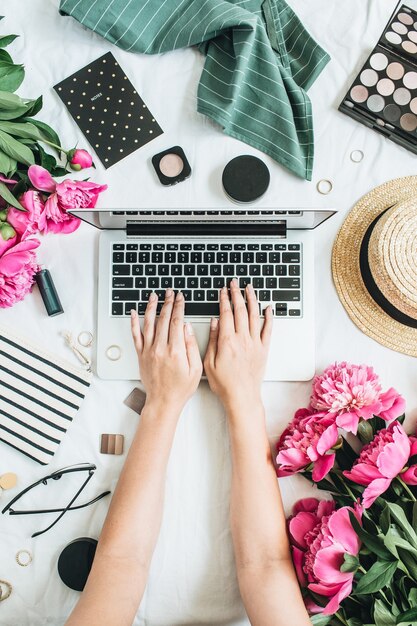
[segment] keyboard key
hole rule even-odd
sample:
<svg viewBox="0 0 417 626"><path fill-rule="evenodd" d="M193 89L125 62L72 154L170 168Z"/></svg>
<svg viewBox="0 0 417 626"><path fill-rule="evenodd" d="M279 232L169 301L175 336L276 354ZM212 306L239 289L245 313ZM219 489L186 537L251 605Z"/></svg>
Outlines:
<svg viewBox="0 0 417 626"><path fill-rule="evenodd" d="M197 268L197 275L201 276L208 275L208 269L209 269L207 265L198 265Z"/></svg>
<svg viewBox="0 0 417 626"><path fill-rule="evenodd" d="M261 252L256 254L256 262L259 263L266 263L267 261L267 254L263 252Z"/></svg>
<svg viewBox="0 0 417 626"><path fill-rule="evenodd" d="M127 276L130 275L130 266L128 265L114 265L113 268L113 275L115 276L119 276L123 275Z"/></svg>
<svg viewBox="0 0 417 626"><path fill-rule="evenodd" d="M212 279L209 277L203 277L201 278L200 279L200 288L210 289L212 285Z"/></svg>
<svg viewBox="0 0 417 626"><path fill-rule="evenodd" d="M174 288L177 289L184 289L186 285L186 282L184 277L175 277L174 280Z"/></svg>
<svg viewBox="0 0 417 626"><path fill-rule="evenodd" d="M145 288L147 283L147 278L143 276L135 278L135 288Z"/></svg>
<svg viewBox="0 0 417 626"><path fill-rule="evenodd" d="M116 251L124 250L125 248L124 244L113 244L113 250Z"/></svg>
<svg viewBox="0 0 417 626"><path fill-rule="evenodd" d="M207 246L207 250L214 251L220 250L219 249L219 244L208 244Z"/></svg>
<svg viewBox="0 0 417 626"><path fill-rule="evenodd" d="M174 250L178 250L178 244L177 244L169 243L171 244L167 244L167 250L173 251Z"/></svg>
<svg viewBox="0 0 417 626"><path fill-rule="evenodd" d="M259 244L248 244L247 249L250 251L255 251L259 250Z"/></svg>
<svg viewBox="0 0 417 626"><path fill-rule="evenodd" d="M244 253L243 254L243 262L249 264L254 262L254 256L253 252L246 252Z"/></svg>
<svg viewBox="0 0 417 626"><path fill-rule="evenodd" d="M206 263L214 263L215 261L215 253L213 252L205 252L203 256L203 262Z"/></svg>
<svg viewBox="0 0 417 626"><path fill-rule="evenodd" d="M159 288L160 284L159 277L153 276L152 276L148 278L148 287L152 289L154 289Z"/></svg>
<svg viewBox="0 0 417 626"><path fill-rule="evenodd" d="M252 276L259 276L261 272L261 266L259 265L250 265L249 268L249 274Z"/></svg>
<svg viewBox="0 0 417 626"><path fill-rule="evenodd" d="M163 253L161 252L153 252L151 256L151 259L152 263L162 263L163 261Z"/></svg>
<svg viewBox="0 0 417 626"><path fill-rule="evenodd" d="M191 276L195 275L196 270L196 266L194 265L185 265L184 268L184 275L187 276Z"/></svg>
<svg viewBox="0 0 417 626"><path fill-rule="evenodd" d="M274 272L274 266L272 265L266 265L262 266L262 272L263 276L273 276Z"/></svg>
<svg viewBox="0 0 417 626"><path fill-rule="evenodd" d="M194 244L193 249L196 250L205 250L205 244Z"/></svg>
<svg viewBox="0 0 417 626"><path fill-rule="evenodd" d="M139 245L139 249L142 250L146 250L148 251L152 249L152 245L151 244L147 244L143 243Z"/></svg>
<svg viewBox="0 0 417 626"><path fill-rule="evenodd" d="M248 277L240 277L239 280L239 287L242 289L244 289L247 285L251 283L251 279Z"/></svg>
<svg viewBox="0 0 417 626"><path fill-rule="evenodd" d="M163 302L165 299L165 290L163 290L157 289L159 290L155 290L155 292L159 300L159 301Z"/></svg>
<svg viewBox="0 0 417 626"><path fill-rule="evenodd" d="M277 279L275 278L268 278L270 277L266 278L266 288L272 289L276 289L277 287Z"/></svg>
<svg viewBox="0 0 417 626"><path fill-rule="evenodd" d="M300 250L300 244L289 244L287 249L291 251Z"/></svg>
<svg viewBox="0 0 417 626"><path fill-rule="evenodd" d="M112 315L123 315L123 303L121 302L113 302L112 305Z"/></svg>
<svg viewBox="0 0 417 626"><path fill-rule="evenodd" d="M137 275L142 275L143 273L143 266L141 265L133 265L132 268L132 274L136 276Z"/></svg>
<svg viewBox="0 0 417 626"><path fill-rule="evenodd" d="M173 279L170 277L162 277L161 280L161 288L165 289L172 288Z"/></svg>
<svg viewBox="0 0 417 626"><path fill-rule="evenodd" d="M182 291L184 298L184 300L187 301L191 301L192 299L192 293L194 293L190 290L184 290Z"/></svg>
<svg viewBox="0 0 417 626"><path fill-rule="evenodd" d="M138 256L138 262L143 264L144 263L149 263L150 261L150 254L147 252L140 252Z"/></svg>
<svg viewBox="0 0 417 626"><path fill-rule="evenodd" d="M216 255L216 259L217 263L227 263L228 261L228 254L225 252L218 252ZM223 243L222 245L224 245Z"/></svg>
<svg viewBox="0 0 417 626"><path fill-rule="evenodd" d="M286 276L287 274L287 266L283 265L279 265L275 266L275 274L278 276Z"/></svg>
<svg viewBox="0 0 417 626"><path fill-rule="evenodd" d="M241 263L241 252L231 252L229 256L229 259L231 263Z"/></svg>
<svg viewBox="0 0 417 626"><path fill-rule="evenodd" d="M277 310L287 310L287 303L278 303L275 305L276 309Z"/></svg>
<svg viewBox="0 0 417 626"><path fill-rule="evenodd" d="M210 274L213 276L218 276L222 274L221 267L220 265L211 265L209 269L210 269Z"/></svg>
<svg viewBox="0 0 417 626"><path fill-rule="evenodd" d="M258 293L258 300L261 301L265 301L269 302L271 299L271 292L268 290L260 290Z"/></svg>
<svg viewBox="0 0 417 626"><path fill-rule="evenodd" d="M113 288L133 288L133 278L129 277L125 277L121 276L122 277L113 277L112 284Z"/></svg>
<svg viewBox="0 0 417 626"><path fill-rule="evenodd" d="M202 290L195 290L193 293L193 300L197 302L199 301L201 302L205 300L205 292Z"/></svg>
<svg viewBox="0 0 417 626"><path fill-rule="evenodd" d="M234 250L242 251L246 249L246 244L234 244Z"/></svg>
<svg viewBox="0 0 417 626"><path fill-rule="evenodd" d="M169 264L177 262L176 261L176 256L175 252L166 252L164 256L164 262Z"/></svg>
<svg viewBox="0 0 417 626"><path fill-rule="evenodd" d="M158 268L158 275L161 276L168 276L170 273L169 269L169 265L165 265L159 265Z"/></svg>
<svg viewBox="0 0 417 626"><path fill-rule="evenodd" d="M144 269L144 272L146 276L152 276L156 275L156 265L146 265ZM136 267L140 267L138 266L133 266Z"/></svg>
<svg viewBox="0 0 417 626"><path fill-rule="evenodd" d="M153 249L156 251L161 251L165 250L165 244L155 244L157 243L153 244Z"/></svg>
<svg viewBox="0 0 417 626"><path fill-rule="evenodd" d="M289 316L301 316L301 311L298 309L289 309Z"/></svg>
<svg viewBox="0 0 417 626"><path fill-rule="evenodd" d="M116 252L114 253L113 254L113 263L124 263L124 252Z"/></svg>
<svg viewBox="0 0 417 626"><path fill-rule="evenodd" d="M192 244L180 244L180 250L192 250Z"/></svg>
<svg viewBox="0 0 417 626"><path fill-rule="evenodd" d="M299 276L300 274L300 266L298 265L290 265L289 268L289 275L292 276Z"/></svg>
<svg viewBox="0 0 417 626"><path fill-rule="evenodd" d="M202 263L202 253L200 252L193 252L192 254L191 252L190 259L191 263Z"/></svg>
<svg viewBox="0 0 417 626"><path fill-rule="evenodd" d="M145 311L146 311L147 303L143 302L139 302L137 305L137 311L139 315L144 315Z"/></svg>
<svg viewBox="0 0 417 626"><path fill-rule="evenodd" d="M252 282L254 289L263 289L264 287L264 279L260 277L253 277Z"/></svg>
<svg viewBox="0 0 417 626"><path fill-rule="evenodd" d="M129 263L136 263L137 261L137 253L135 252L127 252L126 255L126 262Z"/></svg>
<svg viewBox="0 0 417 626"><path fill-rule="evenodd" d="M282 309L278 309L276 308L275 312L275 316L278 317L283 316L287 316L287 310Z"/></svg>
<svg viewBox="0 0 417 626"><path fill-rule="evenodd" d="M232 244L221 244L220 246L220 250L232 250Z"/></svg>
<svg viewBox="0 0 417 626"><path fill-rule="evenodd" d="M278 252L273 252L269 253L269 263L273 263L276 264L280 263L280 253Z"/></svg>
<svg viewBox="0 0 417 626"><path fill-rule="evenodd" d="M274 250L277 251L284 251L288 248L286 248L286 244L275 244L274 246Z"/></svg>
<svg viewBox="0 0 417 626"><path fill-rule="evenodd" d="M150 295L153 292L150 290L142 290L141 295L141 299L142 301L147 303L149 299Z"/></svg>
<svg viewBox="0 0 417 626"><path fill-rule="evenodd" d="M125 290L112 290L112 301L116 302L117 301L126 301L130 302L139 300L139 290L129 289Z"/></svg>
<svg viewBox="0 0 417 626"><path fill-rule="evenodd" d="M171 274L174 276L178 276L183 274L182 266L180 265L172 265L171 268Z"/></svg>
<svg viewBox="0 0 417 626"><path fill-rule="evenodd" d="M272 297L273 301L289 302L294 301L300 301L300 291L286 290L274 290L272 293Z"/></svg>
<svg viewBox="0 0 417 626"><path fill-rule="evenodd" d="M124 311L125 315L130 315L130 313L132 309L136 311L137 310L137 306L136 302L132 302L134 303L125 303L125 309Z"/></svg>
<svg viewBox="0 0 417 626"><path fill-rule="evenodd" d="M179 252L177 258L179 263L189 263L189 253L187 252Z"/></svg>
<svg viewBox="0 0 417 626"><path fill-rule="evenodd" d="M196 277L189 277L187 280L187 287L190 288L197 288L198 286L198 280L200 280Z"/></svg>
<svg viewBox="0 0 417 626"><path fill-rule="evenodd" d="M221 289L225 284L225 279L222 277L215 277L213 280L213 287L217 289Z"/></svg>
<svg viewBox="0 0 417 626"><path fill-rule="evenodd" d="M219 298L219 294L218 291L213 290L209 290L208 292L207 290L207 301L212 302L218 302Z"/></svg>
<svg viewBox="0 0 417 626"><path fill-rule="evenodd" d="M273 245L271 244L261 244L261 250L266 251L264 250L270 251L268 250L273 250Z"/></svg>
<svg viewBox="0 0 417 626"><path fill-rule="evenodd" d="M239 276L243 276L247 275L248 272L247 267L246 265L237 265L236 268L236 275Z"/></svg>
<svg viewBox="0 0 417 626"><path fill-rule="evenodd" d="M286 253L283 253L282 258L283 263L299 263L300 261L300 254L296 252L291 252Z"/></svg>
<svg viewBox="0 0 417 626"><path fill-rule="evenodd" d="M295 288L299 289L300 287L300 279L298 278L280 278L279 281L279 285L280 289Z"/></svg>
<svg viewBox="0 0 417 626"><path fill-rule="evenodd" d="M219 304L212 302L186 302L185 307L185 315L190 316L207 316L205 317L219 316Z"/></svg>
<svg viewBox="0 0 417 626"><path fill-rule="evenodd" d="M127 250L130 251L137 251L138 249L138 244L127 244L126 247Z"/></svg>

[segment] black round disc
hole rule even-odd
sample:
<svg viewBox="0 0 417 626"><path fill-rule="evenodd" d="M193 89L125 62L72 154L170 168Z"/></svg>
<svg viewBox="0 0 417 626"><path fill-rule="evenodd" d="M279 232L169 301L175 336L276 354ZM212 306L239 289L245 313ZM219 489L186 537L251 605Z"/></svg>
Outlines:
<svg viewBox="0 0 417 626"><path fill-rule="evenodd" d="M58 560L58 572L61 579L67 586L76 591L83 591L90 571L92 566L97 544L97 540L89 538L78 538L68 544L61 553Z"/></svg>
<svg viewBox="0 0 417 626"><path fill-rule="evenodd" d="M233 200L240 203L248 203L253 202L258 199L265 193L268 188L270 180L270 173L265 163L258 158L250 155L243 155L235 158L230 161L223 170L222 181L224 189L227 195Z"/></svg>

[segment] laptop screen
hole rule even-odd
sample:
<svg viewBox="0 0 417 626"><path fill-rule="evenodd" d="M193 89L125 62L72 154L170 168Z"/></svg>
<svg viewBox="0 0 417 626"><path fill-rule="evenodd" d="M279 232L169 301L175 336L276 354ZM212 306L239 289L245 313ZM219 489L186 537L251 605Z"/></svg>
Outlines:
<svg viewBox="0 0 417 626"><path fill-rule="evenodd" d="M106 209L68 210L71 214L100 229L121 230L130 230L136 234L165 234L188 235L194 234L197 226L199 235L210 234L215 230L220 235L223 229L225 233L230 233L242 226L246 232L253 225L255 231L259 231L259 227L267 227L270 234L279 233L287 229L298 230L313 229L333 215L336 211L302 208L280 209L258 208L241 210L229 209L216 209L151 209L129 210Z"/></svg>

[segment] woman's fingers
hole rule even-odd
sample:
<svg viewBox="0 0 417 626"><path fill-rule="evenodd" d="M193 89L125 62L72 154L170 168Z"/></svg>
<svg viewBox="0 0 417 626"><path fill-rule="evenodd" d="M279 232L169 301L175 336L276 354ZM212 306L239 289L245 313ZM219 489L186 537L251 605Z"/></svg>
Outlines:
<svg viewBox="0 0 417 626"><path fill-rule="evenodd" d="M217 350L218 335L219 327L219 322L217 318L212 318L210 324L210 332L209 339L204 360L205 363L212 367L214 367Z"/></svg>
<svg viewBox="0 0 417 626"><path fill-rule="evenodd" d="M255 292L252 285L250 283L246 288L247 304L248 308L249 324L249 331L253 339L259 339L260 335L260 324L259 307Z"/></svg>
<svg viewBox="0 0 417 626"><path fill-rule="evenodd" d="M220 338L234 334L235 330L233 315L229 298L227 288L223 287L220 292L220 302L219 306L220 310L219 325L219 336Z"/></svg>
<svg viewBox="0 0 417 626"><path fill-rule="evenodd" d="M153 291L150 295L148 303L146 309L144 319L143 330L144 346L147 347L151 346L153 344L155 333L155 326L158 297Z"/></svg>
<svg viewBox="0 0 417 626"><path fill-rule="evenodd" d="M182 331L185 342L186 349L189 365L190 371L197 372L199 369L201 373L202 367L201 358L197 341L194 334L193 328L190 322L188 322L182 326Z"/></svg>
<svg viewBox="0 0 417 626"><path fill-rule="evenodd" d="M248 332L249 329L248 315L245 302L238 284L237 280L233 279L230 284L230 289L234 312L234 322L235 328L237 333Z"/></svg>
<svg viewBox="0 0 417 626"><path fill-rule="evenodd" d="M175 302L173 306L171 318L169 328L169 344L179 346L184 346L184 329L183 331L184 323L184 296L180 291L175 298Z"/></svg>
<svg viewBox="0 0 417 626"><path fill-rule="evenodd" d="M168 338L171 318L174 302L174 293L172 289L167 289L165 293L165 300L160 313L156 329L154 343L159 343L164 345L168 342Z"/></svg>
<svg viewBox="0 0 417 626"><path fill-rule="evenodd" d="M269 305L264 312L264 322L261 333L261 340L264 346L268 349L272 332L273 318L272 309Z"/></svg>
<svg viewBox="0 0 417 626"><path fill-rule="evenodd" d="M131 309L131 331L135 347L138 354L142 352L143 346L143 338L141 330L138 316L136 310Z"/></svg>

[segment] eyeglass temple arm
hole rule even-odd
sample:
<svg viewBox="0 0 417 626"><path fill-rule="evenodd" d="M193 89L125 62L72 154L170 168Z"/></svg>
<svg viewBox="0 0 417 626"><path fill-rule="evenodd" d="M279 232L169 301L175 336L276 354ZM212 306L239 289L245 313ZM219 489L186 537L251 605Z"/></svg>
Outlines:
<svg viewBox="0 0 417 626"><path fill-rule="evenodd" d="M106 496L111 494L111 490L107 490L88 502L73 507L65 508L61 508L41 510L19 510L9 509L9 515L20 515L41 514L66 511L71 511L83 508L95 503Z"/></svg>

